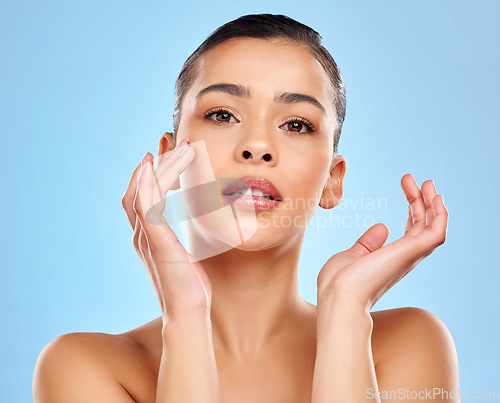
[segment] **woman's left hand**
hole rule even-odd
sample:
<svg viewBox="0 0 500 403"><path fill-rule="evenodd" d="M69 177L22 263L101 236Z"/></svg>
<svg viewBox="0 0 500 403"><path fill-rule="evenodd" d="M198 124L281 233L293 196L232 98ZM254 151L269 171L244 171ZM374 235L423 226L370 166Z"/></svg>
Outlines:
<svg viewBox="0 0 500 403"><path fill-rule="evenodd" d="M437 247L445 242L448 222L448 213L441 195L437 195L433 181L429 180L425 181L420 189L411 174L405 174L401 180L401 185L409 204L408 219L403 237L383 247L388 235L388 227L382 223L375 224L366 231L351 248L335 255L326 262L318 276L318 307L323 296L334 296L357 303L369 311L378 300L385 293Z"/></svg>

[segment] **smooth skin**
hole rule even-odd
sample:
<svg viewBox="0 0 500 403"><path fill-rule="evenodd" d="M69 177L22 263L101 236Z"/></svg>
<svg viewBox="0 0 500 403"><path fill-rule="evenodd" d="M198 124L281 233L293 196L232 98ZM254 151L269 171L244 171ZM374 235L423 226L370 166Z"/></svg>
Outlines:
<svg viewBox="0 0 500 403"><path fill-rule="evenodd" d="M303 300L298 290L298 264L305 226L264 227L264 215L257 215L259 228L249 241L229 251L192 264L188 254L168 225L152 225L144 217L149 210L161 221L161 212L150 208L171 190L180 187L179 176L197 158L193 146L180 150L188 142L204 140L216 177L263 176L271 180L287 200L315 199L316 205L293 209L275 208L274 217L311 218L317 206L330 209L340 203L346 164L342 155L332 155L336 118L328 81L319 64L302 45L256 39L240 39L222 43L203 55L201 69L185 98L176 142L168 132L160 140L158 168L153 172L152 155L147 153L133 173L122 203L134 232L133 244L154 286L162 316L136 329L117 335L98 333L71 333L56 338L45 347L36 364L33 384L34 402L288 402L346 402L381 401L367 390L396 391L400 388L418 392L428 389L458 390L458 366L455 348L449 330L434 314L414 307L371 312L374 302L446 239L448 212L431 179L424 182L420 188L409 173L403 176L400 184L409 204L408 219L403 237L387 245L388 229L382 222L370 227L351 248L330 258L318 274L318 307ZM286 91L312 95L325 107L325 113L308 102L285 104L275 101L275 94ZM196 97L200 90L217 83L229 83L249 88L249 97L215 91ZM211 227L190 227L191 243L210 242ZM317 131L309 134L303 125L290 123L290 119L299 117L313 123ZM206 115L221 106L231 114ZM394 396L383 401L406 401ZM437 402L457 400L434 398ZM268 153L272 159L261 158Z"/></svg>

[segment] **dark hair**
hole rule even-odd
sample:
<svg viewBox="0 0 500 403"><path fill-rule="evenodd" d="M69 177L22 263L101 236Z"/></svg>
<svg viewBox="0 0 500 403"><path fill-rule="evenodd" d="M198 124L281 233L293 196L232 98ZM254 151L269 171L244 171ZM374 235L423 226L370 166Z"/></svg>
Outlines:
<svg viewBox="0 0 500 403"><path fill-rule="evenodd" d="M284 15L262 14L254 14L240 17L223 25L210 34L205 40L189 57L183 65L175 84L175 101L173 118L174 136L176 136L181 114L182 102L187 91L193 83L197 68L197 60L206 52L217 45L229 39L243 37L269 39L279 39L302 44L308 46L316 60L321 64L328 76L334 90L333 101L336 110L338 127L334 135L334 146L333 153L337 152L340 135L345 115L346 106L345 87L338 67L331 55L321 44L322 38L315 30Z"/></svg>

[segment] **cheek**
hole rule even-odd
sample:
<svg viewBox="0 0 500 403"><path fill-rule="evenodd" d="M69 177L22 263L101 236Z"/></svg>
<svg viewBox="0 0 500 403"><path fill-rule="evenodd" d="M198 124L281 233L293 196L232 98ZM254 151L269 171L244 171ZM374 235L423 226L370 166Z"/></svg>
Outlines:
<svg viewBox="0 0 500 403"><path fill-rule="evenodd" d="M300 161L300 165L289 166L287 178L288 197L283 205L279 214L290 216L296 226L301 228L306 226L316 211L325 185L328 169L331 162L331 158L314 152L309 158L305 158L303 153L300 157L297 157L296 161Z"/></svg>
<svg viewBox="0 0 500 403"><path fill-rule="evenodd" d="M317 203L319 202L326 180L326 174L331 160L326 156L320 155L313 158L308 158L295 173L292 180L293 186L293 193L295 197L306 199L306 201L313 199Z"/></svg>
<svg viewBox="0 0 500 403"><path fill-rule="evenodd" d="M194 119L196 117L188 117L185 121L181 121L181 125L179 127L179 141L182 139L187 139L191 143L196 143L201 144L209 157L215 173L217 171L216 167L218 163L224 155L227 156L228 150L228 142L226 138L219 133L212 133L207 129L206 125L203 121Z"/></svg>

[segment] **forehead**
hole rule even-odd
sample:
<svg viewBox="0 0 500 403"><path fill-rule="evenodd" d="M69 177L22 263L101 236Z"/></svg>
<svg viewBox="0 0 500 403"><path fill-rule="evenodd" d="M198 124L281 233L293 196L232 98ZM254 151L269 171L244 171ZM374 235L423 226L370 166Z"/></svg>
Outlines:
<svg viewBox="0 0 500 403"><path fill-rule="evenodd" d="M218 83L226 83L241 84L250 89L252 97L272 98L275 93L288 91L311 95L319 100L325 107L329 116L333 113L332 90L329 78L321 65L314 57L310 49L306 45L275 40L248 38L237 38L223 42L203 54L198 61L198 67L196 77L189 91L193 97L201 88Z"/></svg>

